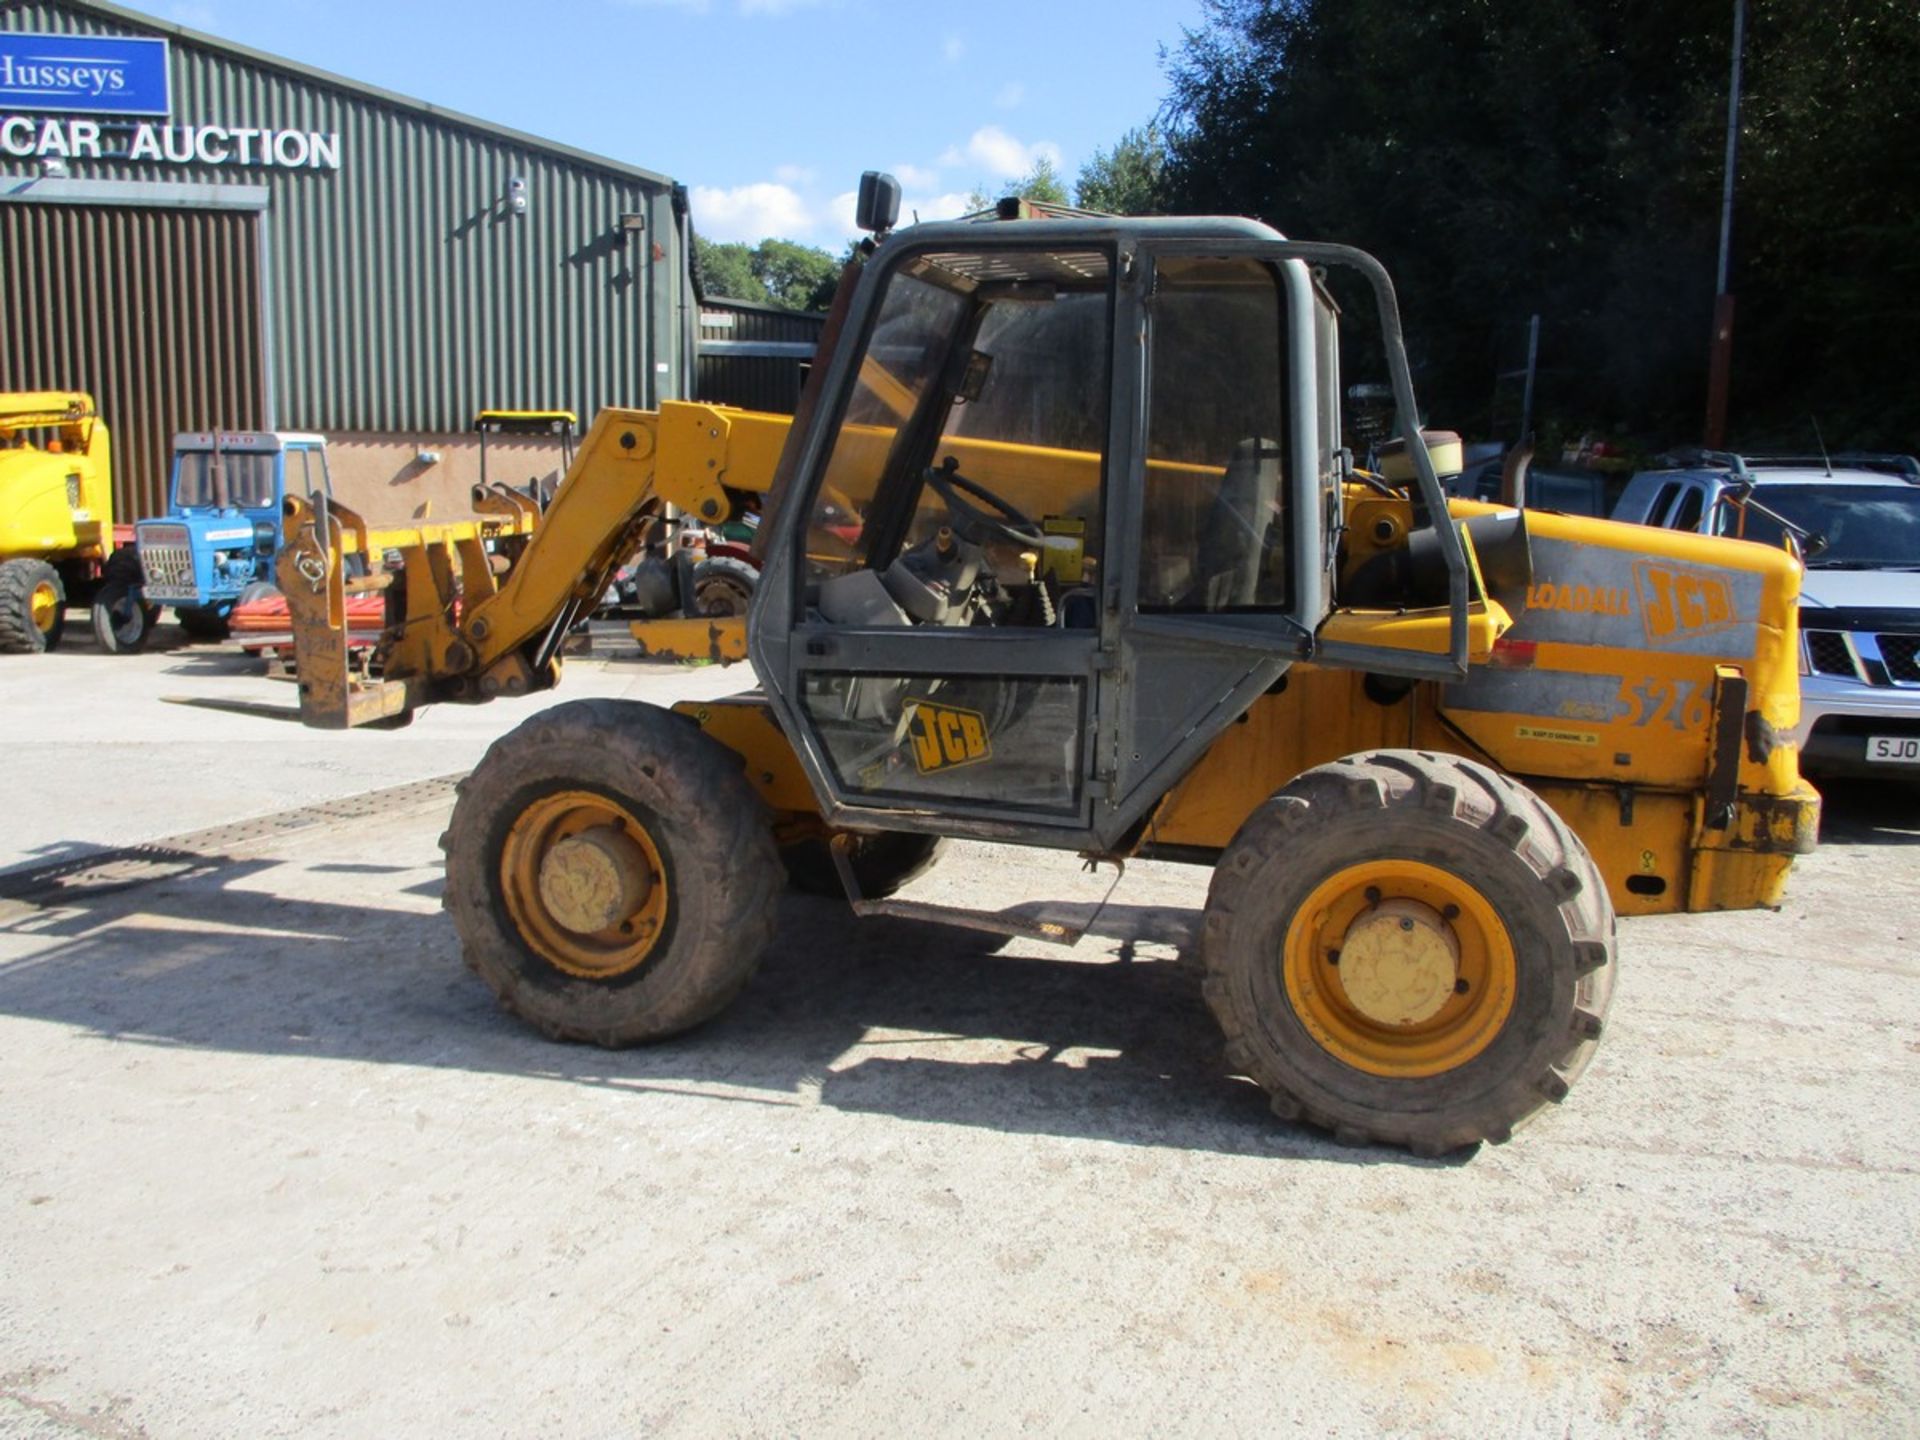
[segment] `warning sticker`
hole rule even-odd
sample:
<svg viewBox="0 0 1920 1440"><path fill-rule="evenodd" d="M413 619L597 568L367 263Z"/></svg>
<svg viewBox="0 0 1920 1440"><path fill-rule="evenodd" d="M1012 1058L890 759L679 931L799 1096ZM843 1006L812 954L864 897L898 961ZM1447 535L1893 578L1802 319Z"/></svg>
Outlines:
<svg viewBox="0 0 1920 1440"><path fill-rule="evenodd" d="M1518 738L1552 743L1585 746L1596 746L1600 739L1596 733L1561 729L1526 726L1518 726L1515 732Z"/></svg>

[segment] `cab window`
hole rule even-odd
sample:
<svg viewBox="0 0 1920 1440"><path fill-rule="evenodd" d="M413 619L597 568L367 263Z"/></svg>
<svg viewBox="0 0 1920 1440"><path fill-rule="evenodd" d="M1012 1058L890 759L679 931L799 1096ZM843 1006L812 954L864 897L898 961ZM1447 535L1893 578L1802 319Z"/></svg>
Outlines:
<svg viewBox="0 0 1920 1440"><path fill-rule="evenodd" d="M987 251L917 256L898 266L888 286L813 505L807 541L809 603L819 618L845 624L1057 625L1094 607L1069 605L1076 592L1090 592L1101 561L1112 296L1107 255Z"/></svg>
<svg viewBox="0 0 1920 1440"><path fill-rule="evenodd" d="M1273 268L1255 260L1165 257L1158 260L1150 312L1149 422L1138 602L1141 611L1190 612L1265 610L1285 607L1290 599L1284 477L1286 300Z"/></svg>

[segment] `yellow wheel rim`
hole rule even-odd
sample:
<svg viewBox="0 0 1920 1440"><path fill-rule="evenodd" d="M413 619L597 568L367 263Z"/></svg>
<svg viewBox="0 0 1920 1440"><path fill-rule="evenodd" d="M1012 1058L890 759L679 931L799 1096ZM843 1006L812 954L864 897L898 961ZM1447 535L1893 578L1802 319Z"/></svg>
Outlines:
<svg viewBox="0 0 1920 1440"><path fill-rule="evenodd" d="M59 604L57 589L51 581L43 581L35 587L31 594L29 603L32 622L36 629L44 635L51 633L57 619Z"/></svg>
<svg viewBox="0 0 1920 1440"><path fill-rule="evenodd" d="M1373 1075L1417 1079L1453 1070L1480 1055L1503 1029L1514 1004L1517 967L1512 939L1496 912L1477 888L1445 870L1413 861L1376 861L1340 870L1317 886L1293 917L1284 940L1283 969L1287 996L1295 1013L1318 1044L1345 1063Z"/></svg>
<svg viewBox="0 0 1920 1440"><path fill-rule="evenodd" d="M507 911L521 937L533 951L565 974L606 981L633 971L649 958L665 929L669 906L669 888L661 855L646 826L632 809L594 792L570 790L545 795L529 804L510 825L500 859L500 880Z"/></svg>

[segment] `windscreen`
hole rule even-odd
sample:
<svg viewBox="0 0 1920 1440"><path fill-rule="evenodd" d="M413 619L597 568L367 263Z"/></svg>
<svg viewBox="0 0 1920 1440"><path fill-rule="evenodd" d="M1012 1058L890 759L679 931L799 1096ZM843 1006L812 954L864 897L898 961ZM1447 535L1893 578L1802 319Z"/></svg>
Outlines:
<svg viewBox="0 0 1920 1440"><path fill-rule="evenodd" d="M1764 485L1756 489L1753 499L1807 532L1825 538L1824 548L1802 540L1809 569L1920 569L1920 487L1896 483L1883 485ZM1783 545L1783 526L1753 507L1730 504L1722 508L1721 534L1775 546Z"/></svg>
<svg viewBox="0 0 1920 1440"><path fill-rule="evenodd" d="M274 504L274 464L276 457L272 452L226 452L186 451L177 456L175 504L187 509L226 507L245 508L268 508Z"/></svg>

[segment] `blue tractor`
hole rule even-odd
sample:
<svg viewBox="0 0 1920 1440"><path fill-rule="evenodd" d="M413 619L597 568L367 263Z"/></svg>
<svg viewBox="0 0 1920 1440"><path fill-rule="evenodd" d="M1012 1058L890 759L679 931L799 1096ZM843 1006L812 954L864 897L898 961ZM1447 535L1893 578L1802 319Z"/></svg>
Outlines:
<svg viewBox="0 0 1920 1440"><path fill-rule="evenodd" d="M96 631L110 650L137 650L161 604L173 607L181 626L197 639L225 639L234 607L272 589L274 560L281 543L282 504L286 494L332 496L324 436L284 432L200 432L176 435L166 516L141 520L136 527L137 554L123 550L111 557L96 604Z"/></svg>

